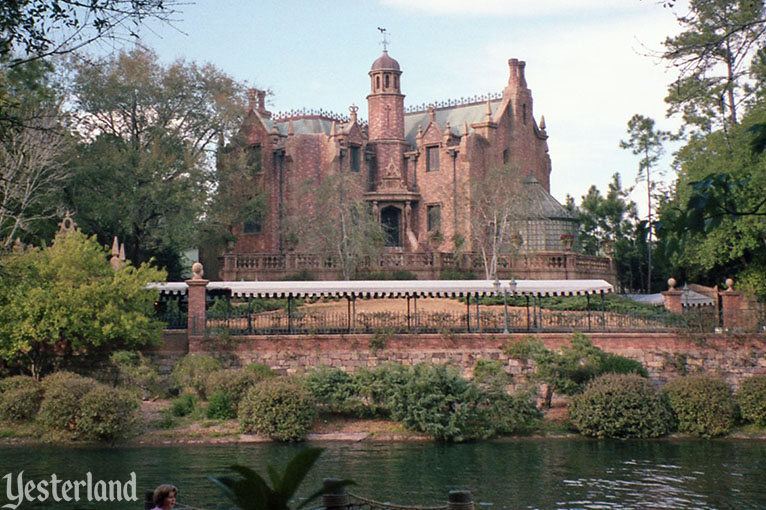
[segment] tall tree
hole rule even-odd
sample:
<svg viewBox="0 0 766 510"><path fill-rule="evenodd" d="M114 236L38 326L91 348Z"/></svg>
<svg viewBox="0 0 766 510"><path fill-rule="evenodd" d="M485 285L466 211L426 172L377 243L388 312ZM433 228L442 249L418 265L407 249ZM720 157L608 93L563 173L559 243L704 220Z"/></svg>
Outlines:
<svg viewBox="0 0 766 510"><path fill-rule="evenodd" d="M9 247L16 240L36 242L35 232L45 221L60 212L60 203L57 194L70 175L65 163L71 148L71 139L64 125L66 117L60 106L61 100L50 82L53 69L49 63L32 62L9 70L0 71L0 86L5 92L4 107L0 107L0 138L0 251Z"/></svg>
<svg viewBox="0 0 766 510"><path fill-rule="evenodd" d="M669 114L680 114L689 129L710 133L714 128L738 123L741 105L756 91L748 75L759 67L753 65L754 57L761 49L766 39L766 24L763 0L690 0L686 13L676 16L683 32L665 40L663 57L679 70L679 78L669 86L666 101L669 105Z"/></svg>
<svg viewBox="0 0 766 510"><path fill-rule="evenodd" d="M647 190L647 226L648 230L647 251L648 262L647 267L647 276L646 291L651 294L652 270L653 215L652 206L652 195L656 184L651 177L651 171L658 163L664 153L663 142L671 138L669 133L655 128L655 123L653 119L636 114L629 120L627 125L628 141L620 141L620 147L629 150L640 157L636 181L645 178Z"/></svg>
<svg viewBox="0 0 766 510"><path fill-rule="evenodd" d="M4 0L0 6L0 58L15 56L10 62L12 66L55 55L70 53L99 40L123 41L136 38L139 25L150 18L168 22L177 12L178 0L105 0L91 1L69 0Z"/></svg>
<svg viewBox="0 0 766 510"><path fill-rule="evenodd" d="M370 209L370 204L361 199L360 183L354 177L341 173L337 173L322 178L320 182L305 182L302 190L297 191L303 195L299 208L288 212L287 216L287 239L301 251L328 255L335 260L341 271L342 278L348 280L352 278L362 269L369 269L368 262L375 261L382 251L386 238L386 233L374 211Z"/></svg>
<svg viewBox="0 0 766 510"><path fill-rule="evenodd" d="M484 176L471 182L470 197L471 248L481 255L486 279L496 279L500 255L517 252L523 240L519 238L522 223L531 218L525 212L524 187L518 168L510 166L500 166L489 169Z"/></svg>
<svg viewBox="0 0 766 510"><path fill-rule="evenodd" d="M101 243L107 243L116 235L125 242L128 257L137 264L154 257L175 278L180 276L179 256L181 250L195 244L195 223L200 218L213 175L214 160L213 153L220 135L233 129L243 110L242 103L243 87L211 65L200 66L179 60L167 66L160 64L155 53L143 48L98 60L97 64L74 60L74 78L70 92L79 131L85 135L72 168L74 176L65 193L67 202L74 211L78 222L85 231L97 234Z"/></svg>
<svg viewBox="0 0 766 510"><path fill-rule="evenodd" d="M754 137L751 127L766 123L766 104L756 104L742 118L742 123L726 132L719 130L706 136L693 138L678 152L677 159L679 173L674 201L662 210L660 235L678 242L668 243L677 264L691 277L713 285L733 276L745 287L762 296L766 296L766 205L762 191L766 188L766 153L752 150Z"/></svg>

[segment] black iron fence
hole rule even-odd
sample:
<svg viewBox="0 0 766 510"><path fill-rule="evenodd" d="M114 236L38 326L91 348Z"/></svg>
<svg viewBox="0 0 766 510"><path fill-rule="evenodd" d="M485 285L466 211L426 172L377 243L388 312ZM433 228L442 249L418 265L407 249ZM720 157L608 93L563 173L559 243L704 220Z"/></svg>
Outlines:
<svg viewBox="0 0 766 510"><path fill-rule="evenodd" d="M722 323L717 311L711 307L689 309L682 314L673 314L662 308L618 312L604 309L569 310L544 308L533 301L527 306L467 306L464 312L448 311L331 311L289 306L271 311L253 311L248 304L232 305L226 309L208 313L205 326L207 335L341 334L348 333L446 333L559 332L643 332L681 330L695 333L714 332Z"/></svg>

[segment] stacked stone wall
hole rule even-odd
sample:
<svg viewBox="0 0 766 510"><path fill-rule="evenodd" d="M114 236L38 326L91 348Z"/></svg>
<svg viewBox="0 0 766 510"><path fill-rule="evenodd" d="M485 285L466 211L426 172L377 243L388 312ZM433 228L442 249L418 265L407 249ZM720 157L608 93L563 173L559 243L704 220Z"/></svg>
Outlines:
<svg viewBox="0 0 766 510"><path fill-rule="evenodd" d="M526 363L510 359L502 352L505 342L517 342L524 338L525 334L497 335L490 334L420 335L357 335L235 337L226 339L210 338L191 339L187 352L218 356L229 367L258 363L264 364L283 374L301 373L316 367L327 366L352 371L365 367L372 367L391 362L412 365L422 362L451 363L461 368L466 376L470 376L474 365L478 359L502 360L518 382L523 382L534 368ZM605 351L635 359L647 368L653 381L660 384L681 375L703 371L722 375L736 388L744 378L757 374L766 374L766 335L680 335L672 333L595 333L589 336L594 344ZM156 360L167 365L186 353L186 347L182 341L168 337L169 343L152 349L150 355ZM547 333L536 335L551 349L559 349L568 343L571 334Z"/></svg>

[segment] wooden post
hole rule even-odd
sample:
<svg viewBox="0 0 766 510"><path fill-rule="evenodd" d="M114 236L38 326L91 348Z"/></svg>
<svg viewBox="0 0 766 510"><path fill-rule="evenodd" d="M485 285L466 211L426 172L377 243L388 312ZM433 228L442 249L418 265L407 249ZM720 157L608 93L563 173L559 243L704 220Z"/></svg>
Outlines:
<svg viewBox="0 0 766 510"><path fill-rule="evenodd" d="M449 492L447 510L474 510L474 503L470 492L463 490L454 490Z"/></svg>
<svg viewBox="0 0 766 510"><path fill-rule="evenodd" d="M331 492L327 487L338 483L341 480L332 478L327 478L323 480L323 485L325 490L322 496L322 501L323 507L327 510L341 510L348 507L348 496L345 490L345 487L340 487L334 488Z"/></svg>

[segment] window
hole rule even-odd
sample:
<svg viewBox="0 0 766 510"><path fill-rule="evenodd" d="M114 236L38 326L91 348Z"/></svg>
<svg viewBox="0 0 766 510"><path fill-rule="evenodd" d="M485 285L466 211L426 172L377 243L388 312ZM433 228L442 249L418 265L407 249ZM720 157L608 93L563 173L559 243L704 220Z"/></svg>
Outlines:
<svg viewBox="0 0 766 510"><path fill-rule="evenodd" d="M428 232L438 232L440 229L441 214L440 211L440 205L427 205L427 228Z"/></svg>
<svg viewBox="0 0 766 510"><path fill-rule="evenodd" d="M376 89L379 90L380 88L380 76L376 76Z"/></svg>
<svg viewBox="0 0 766 510"><path fill-rule="evenodd" d="M503 152L503 164L506 165L509 163L510 150L509 149L505 149Z"/></svg>
<svg viewBox="0 0 766 510"><path fill-rule="evenodd" d="M250 214L248 219L244 221L243 228L243 232L246 234L256 234L262 232L262 222L263 216L260 211L255 211Z"/></svg>
<svg viewBox="0 0 766 510"><path fill-rule="evenodd" d="M389 74L385 74L384 77L384 88L389 88L390 84L390 76Z"/></svg>
<svg viewBox="0 0 766 510"><path fill-rule="evenodd" d="M247 167L251 171L252 175L259 175L262 170L262 153L260 145L255 145L247 147L246 161Z"/></svg>
<svg viewBox="0 0 766 510"><path fill-rule="evenodd" d="M394 76L394 86L397 90L399 88L398 77L399 76Z"/></svg>
<svg viewBox="0 0 766 510"><path fill-rule="evenodd" d="M426 172L435 171L439 169L439 146L431 146L426 148Z"/></svg>
<svg viewBox="0 0 766 510"><path fill-rule="evenodd" d="M350 148L350 170L353 172L359 172L361 167L360 162L360 147L351 145Z"/></svg>

